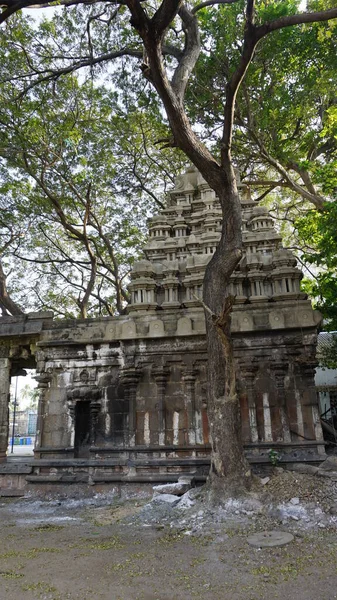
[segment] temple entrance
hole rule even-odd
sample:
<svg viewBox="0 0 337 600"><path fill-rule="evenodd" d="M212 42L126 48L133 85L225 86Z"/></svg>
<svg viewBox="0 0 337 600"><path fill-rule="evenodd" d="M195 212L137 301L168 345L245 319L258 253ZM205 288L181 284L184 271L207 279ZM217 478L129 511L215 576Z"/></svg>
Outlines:
<svg viewBox="0 0 337 600"><path fill-rule="evenodd" d="M25 369L14 364L11 369L10 392L10 397L8 407L8 443L7 456L33 456L36 435L38 406L38 398L37 383L35 379L36 370L31 368Z"/></svg>
<svg viewBox="0 0 337 600"><path fill-rule="evenodd" d="M90 405L90 401L85 401L81 400L83 401L76 402L75 411L75 432L74 455L77 458L89 457L90 440L91 418Z"/></svg>

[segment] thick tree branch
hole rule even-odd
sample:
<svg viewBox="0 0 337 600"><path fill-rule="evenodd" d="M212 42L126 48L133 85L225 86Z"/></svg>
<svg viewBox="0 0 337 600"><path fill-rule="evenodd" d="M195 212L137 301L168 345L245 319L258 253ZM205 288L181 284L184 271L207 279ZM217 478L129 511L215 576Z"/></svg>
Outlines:
<svg viewBox="0 0 337 600"><path fill-rule="evenodd" d="M51 7L55 4L53 0L49 2L45 0L23 0L19 1L11 0L1 0L1 7L5 8L0 15L0 24L4 22L13 14L24 8L46 8ZM94 4L98 2L102 2L102 0L59 0L57 4L60 6L68 7L80 4L83 5L90 5ZM121 4L126 4L123 0L118 3ZM104 0L108 2L110 0Z"/></svg>
<svg viewBox="0 0 337 600"><path fill-rule="evenodd" d="M239 64L229 81L226 87L226 100L224 112L224 125L221 146L221 160L222 164L231 159L231 151L234 117L234 112L237 93L251 61L253 57L257 41L254 24L254 0L248 0L246 11L246 20L244 34L244 39L243 48Z"/></svg>
<svg viewBox="0 0 337 600"><path fill-rule="evenodd" d="M282 180L276 181L265 179L267 180L247 180L243 179L242 182L243 183L248 186L253 187L267 187L272 186L273 188L278 187L288 187L288 184Z"/></svg>
<svg viewBox="0 0 337 600"><path fill-rule="evenodd" d="M311 194L316 197L321 199L322 203L324 200L317 192L311 180L308 172L302 167L297 163L294 161L290 161L288 167L298 173L301 177L303 182L310 194Z"/></svg>
<svg viewBox="0 0 337 600"><path fill-rule="evenodd" d="M179 10L183 4L183 0L163 0L155 14L151 20L151 28L155 36L156 40L162 39L171 23L177 15Z"/></svg>
<svg viewBox="0 0 337 600"><path fill-rule="evenodd" d="M257 43L264 37L273 31L298 24L321 22L337 18L337 8L323 11L285 16L257 27L254 24L254 0L247 0L246 13L246 22L244 34L244 43L241 58L238 67L232 76L227 85L226 101L224 117L224 127L222 141L222 162L226 160L226 156L230 157L234 116L234 110L237 92L253 57Z"/></svg>
<svg viewBox="0 0 337 600"><path fill-rule="evenodd" d="M16 315L20 315L24 314L20 307L12 300L8 292L6 282L6 276L2 266L1 259L0 262L0 307L5 315L9 313L14 316Z"/></svg>
<svg viewBox="0 0 337 600"><path fill-rule="evenodd" d="M172 81L172 87L180 101L182 102L190 76L194 68L199 56L201 47L200 41L200 37L197 19L185 6L182 6L179 11L179 15L181 18L183 23L185 34L185 46L183 54L175 71Z"/></svg>
<svg viewBox="0 0 337 600"><path fill-rule="evenodd" d="M284 16L274 20L275 21L268 22L256 28L256 35L258 40L262 39L263 37L272 32L283 28L300 24L319 22L322 22L337 18L337 7L323 11L299 13L299 14Z"/></svg>
<svg viewBox="0 0 337 600"><path fill-rule="evenodd" d="M200 10L209 6L212 6L222 4L233 4L238 2L238 0L207 0L203 2L202 2L194 7L193 8L191 12L195 14Z"/></svg>
<svg viewBox="0 0 337 600"><path fill-rule="evenodd" d="M150 81L157 91L163 102L170 124L174 137L175 143L190 159L203 174L213 188L216 178L217 184L220 188L221 182L221 174L220 167L212 155L199 139L194 133L181 103L168 79L163 63L162 56L162 50L160 40L153 37L148 19L139 24L138 13L138 3L132 0L126 0L132 16L132 23L137 23L136 28L143 41L145 49L148 66L144 74ZM137 10L133 7L137 4Z"/></svg>

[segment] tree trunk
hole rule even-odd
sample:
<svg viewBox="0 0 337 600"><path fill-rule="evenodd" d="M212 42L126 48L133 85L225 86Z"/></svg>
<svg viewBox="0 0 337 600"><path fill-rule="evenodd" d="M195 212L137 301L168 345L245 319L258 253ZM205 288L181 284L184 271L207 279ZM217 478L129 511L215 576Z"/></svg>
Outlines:
<svg viewBox="0 0 337 600"><path fill-rule="evenodd" d="M3 269L0 259L0 307L2 311L3 315L9 314L15 316L25 314L21 309L9 296L6 284L6 276Z"/></svg>
<svg viewBox="0 0 337 600"><path fill-rule="evenodd" d="M230 165L224 172L222 189L216 189L223 212L223 220L221 240L213 257L207 267L204 280L204 297L207 337L208 365L208 414L212 448L210 484L215 495L237 495L246 491L250 486L251 479L249 466L244 456L242 441L239 400L236 390L236 382L232 340L230 334L230 313L234 299L228 295L229 278L242 257L241 204L239 198L233 169Z"/></svg>

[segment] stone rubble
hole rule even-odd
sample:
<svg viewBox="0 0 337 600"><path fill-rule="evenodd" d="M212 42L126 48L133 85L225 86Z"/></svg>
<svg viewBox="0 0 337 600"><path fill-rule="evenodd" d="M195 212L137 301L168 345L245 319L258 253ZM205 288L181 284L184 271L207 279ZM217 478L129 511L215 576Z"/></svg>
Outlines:
<svg viewBox="0 0 337 600"><path fill-rule="evenodd" d="M319 467L303 463L296 463L291 466L291 470L297 472L297 473L315 475L319 477L329 478L337 482L337 456L329 456L326 460L319 465Z"/></svg>
<svg viewBox="0 0 337 600"><path fill-rule="evenodd" d="M337 529L337 483L332 479L320 479L315 476L277 468L271 475L269 482L261 486L245 498L230 498L218 505L212 505L209 500L208 492L206 486L191 488L182 495L162 493L156 495L151 499L149 495L135 496L131 490L122 494L117 490L90 498L76 498L55 497L51 499L38 501L32 497L13 501L10 505L10 509L18 524L60 522L70 519L85 519L87 514L94 514L97 520L104 518L104 523L110 523L118 513L126 526L135 527L151 527L166 530L172 534L194 536L223 533L223 529L239 529L246 534L262 531L286 530L296 535L301 535L310 530L326 530Z"/></svg>
<svg viewBox="0 0 337 600"><path fill-rule="evenodd" d="M319 466L308 469L309 465L297 465L290 472L276 467L272 476L260 479L261 492L258 491L243 499L227 499L222 505L213 506L208 503L206 488L192 488L182 495L174 494L170 502L161 501L159 509L158 499L166 496L162 493L155 495L150 503L144 506L137 515L133 516L134 522L142 522L150 525L159 522L166 527L182 532L187 535L198 535L204 533L222 523L235 524L246 527L265 525L265 529L278 529L282 525L295 532L315 528L323 529L330 528L337 528L337 487L334 477L335 473L336 457L330 457ZM330 473L331 477L319 480L316 475L319 471ZM169 489L167 485L157 487ZM171 485L171 491L175 489Z"/></svg>

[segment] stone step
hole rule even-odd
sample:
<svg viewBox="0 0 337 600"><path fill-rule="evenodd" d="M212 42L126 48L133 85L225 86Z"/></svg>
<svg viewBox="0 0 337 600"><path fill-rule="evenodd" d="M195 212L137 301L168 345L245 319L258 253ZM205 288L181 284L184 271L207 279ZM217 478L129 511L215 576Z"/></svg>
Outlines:
<svg viewBox="0 0 337 600"><path fill-rule="evenodd" d="M22 489L13 488L3 489L0 488L0 497L6 498L7 497L9 498L14 497L12 498L19 497L23 497L25 494L24 490Z"/></svg>
<svg viewBox="0 0 337 600"><path fill-rule="evenodd" d="M87 473L71 474L66 474L63 473L59 474L55 474L33 475L28 475L25 480L29 483L64 483L68 484L75 483L88 483L88 477L89 477Z"/></svg>

